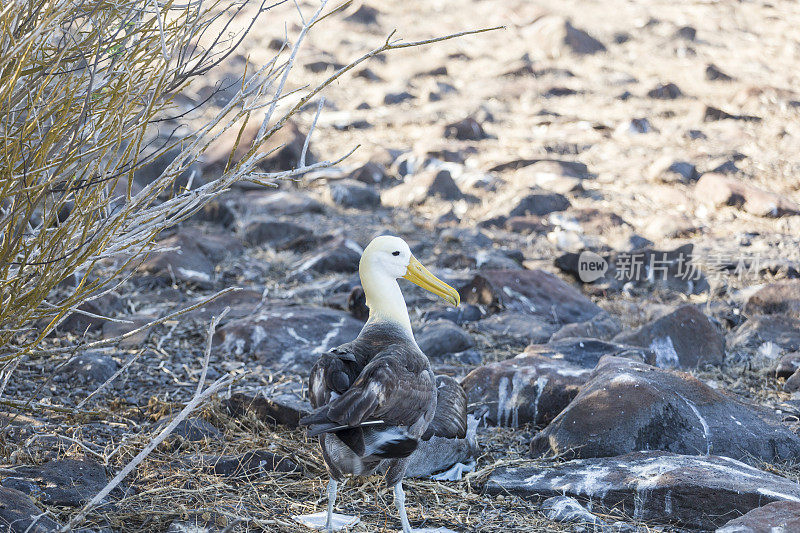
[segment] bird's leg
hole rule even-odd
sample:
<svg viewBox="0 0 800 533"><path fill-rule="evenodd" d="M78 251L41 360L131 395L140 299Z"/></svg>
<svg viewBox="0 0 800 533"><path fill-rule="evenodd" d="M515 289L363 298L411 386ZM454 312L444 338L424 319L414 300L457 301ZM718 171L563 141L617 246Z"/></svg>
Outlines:
<svg viewBox="0 0 800 533"><path fill-rule="evenodd" d="M359 516L350 516L333 513L337 493L338 483L335 479L331 477L327 486L327 510L305 515L296 515L292 517L296 521L312 529L321 530L328 532L338 531L344 528L348 528L356 525L359 521Z"/></svg>
<svg viewBox="0 0 800 533"><path fill-rule="evenodd" d="M394 487L394 500L399 513L402 525L403 533L410 533L412 532L405 508L405 495L402 486L402 479Z"/></svg>
<svg viewBox="0 0 800 533"><path fill-rule="evenodd" d="M327 496L328 500L327 505L327 516L325 528L326 531L333 531L333 527L332 520L338 485L337 481L331 477L328 484L327 489Z"/></svg>

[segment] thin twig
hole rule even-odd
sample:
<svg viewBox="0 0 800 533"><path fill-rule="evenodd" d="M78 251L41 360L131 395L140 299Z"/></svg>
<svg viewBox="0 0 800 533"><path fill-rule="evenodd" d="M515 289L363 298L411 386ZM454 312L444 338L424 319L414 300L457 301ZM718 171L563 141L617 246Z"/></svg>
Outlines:
<svg viewBox="0 0 800 533"><path fill-rule="evenodd" d="M79 402L76 408L80 409L92 398L104 389L125 371L140 357L143 351L140 351L135 354L119 369L108 379L85 398Z"/></svg>
<svg viewBox="0 0 800 533"><path fill-rule="evenodd" d="M207 331L207 339L202 367L202 371L195 394L200 394L204 386L205 382L212 349L213 338L218 324L223 320L230 310L230 307L226 307L220 314L221 315L212 318Z"/></svg>
<svg viewBox="0 0 800 533"><path fill-rule="evenodd" d="M299 167L304 167L306 163L306 157L311 137L316 126L320 115L325 103L325 97L323 96L320 100L314 118L304 141L299 162Z"/></svg>
<svg viewBox="0 0 800 533"><path fill-rule="evenodd" d="M88 350L113 345L123 340L139 333L159 324L163 323L181 315L201 307L225 294L241 290L239 287L229 287L218 292L192 305L169 314L160 318L154 320L142 326L114 338L100 340L82 345L82 348ZM70 346L37 351L36 354L55 354L68 352L74 350L75 347ZM1 358L0 362L7 359Z"/></svg>

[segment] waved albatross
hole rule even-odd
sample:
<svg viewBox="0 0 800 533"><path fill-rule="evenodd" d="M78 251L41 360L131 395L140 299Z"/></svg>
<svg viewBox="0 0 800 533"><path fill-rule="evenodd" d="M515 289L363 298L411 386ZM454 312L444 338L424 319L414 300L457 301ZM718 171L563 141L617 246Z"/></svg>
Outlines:
<svg viewBox="0 0 800 533"><path fill-rule="evenodd" d="M312 369L309 379L310 400L315 411L299 422L309 427L308 435L320 435L320 443L329 474L327 512L324 528L329 531L357 522L357 518L337 515L343 522L335 523L333 511L338 484L346 474L367 476L384 469L386 485L393 487L395 504L405 533L412 532L407 516L402 482L412 454L421 441L437 437L463 439L466 433L466 400L460 384L456 393L440 381L438 389L430 363L415 341L406 305L397 280L404 278L458 306L461 300L457 291L434 276L413 256L406 242L398 237L382 236L374 239L364 250L359 266L359 273L369 309L369 318L357 338L322 355ZM321 513L296 518L310 525L314 516L321 521Z"/></svg>

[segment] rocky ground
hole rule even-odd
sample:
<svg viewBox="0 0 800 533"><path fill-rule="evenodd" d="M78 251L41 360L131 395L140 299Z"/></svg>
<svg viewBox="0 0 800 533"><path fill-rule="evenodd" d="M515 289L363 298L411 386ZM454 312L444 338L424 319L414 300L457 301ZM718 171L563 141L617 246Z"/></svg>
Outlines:
<svg viewBox="0 0 800 533"><path fill-rule="evenodd" d="M230 287L242 288L107 349L21 363L5 395L34 401L32 409L2 414L0 519L24 532L36 515L41 532L65 523L191 399L201 375L206 332L211 317L231 308L214 335L208 380L233 372L237 381L176 430L86 521L87 528L108 531L264 530L304 531L291 516L323 509L325 475L315 441L296 428L298 417L309 409L302 387L319 352L355 338L367 313L356 273L360 251L376 234L391 233L406 238L418 258L462 293L463 306L454 310L408 283L403 286L417 338L438 372L461 378L473 412L481 417L475 441L463 444L461 460L478 464L459 481L433 481L427 471L406 483L411 524L463 531L763 531L766 523L792 530L800 526L800 279L800 96L796 91L800 53L800 6L791 1L563 2L434 1L359 3L316 26L298 59L292 89L315 83L382 42L394 28L408 41L496 24L505 29L377 57L331 86L310 147L315 160L334 159L359 144L361 148L341 165L266 189L242 184L166 235L161 245L180 248L153 254L116 293L88 305L87 310L120 320L113 323L75 314L62 324L51 343L113 337ZM291 42L297 14L292 4L271 9L235 56L180 103L189 108L241 69L245 56L258 65L271 58L287 30ZM362 516L354 531L392 531L400 528L388 492L376 477L346 485L337 510ZM266 164L271 168L293 168L315 113L313 104L285 129L284 146ZM212 152L198 168L206 177L220 171ZM224 89L211 99L207 113L226 102ZM152 167L137 174L137 187L152 179ZM107 388L82 401L123 368Z"/></svg>

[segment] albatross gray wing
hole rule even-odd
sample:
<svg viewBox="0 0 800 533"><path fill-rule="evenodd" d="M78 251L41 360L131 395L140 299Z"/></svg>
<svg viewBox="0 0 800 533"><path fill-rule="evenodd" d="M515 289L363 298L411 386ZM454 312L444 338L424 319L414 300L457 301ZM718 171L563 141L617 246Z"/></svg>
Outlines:
<svg viewBox="0 0 800 533"><path fill-rule="evenodd" d="M467 401L465 392L458 381L448 376L440 375L436 377L437 393L437 405L434 417L422 437L423 440L427 440L434 436L463 439L467 432Z"/></svg>
<svg viewBox="0 0 800 533"><path fill-rule="evenodd" d="M330 402L332 397L340 396L346 392L359 376L367 364L385 349L393 344L404 344L408 342L408 336L396 325L385 323L367 324L356 339L333 349L321 355L311 371L308 385L311 403L314 408L318 408Z"/></svg>
<svg viewBox="0 0 800 533"><path fill-rule="evenodd" d="M357 427L364 423L379 420L390 426L413 426L435 406L436 398L436 390L427 359L412 344L393 344L383 350L368 363L347 391L331 400L300 422L305 425L335 423L339 426Z"/></svg>
<svg viewBox="0 0 800 533"><path fill-rule="evenodd" d="M328 403L333 395L341 395L347 391L360 373L363 368L358 362L352 353L343 346L322 354L313 367L309 377L308 389L312 407L318 408Z"/></svg>

